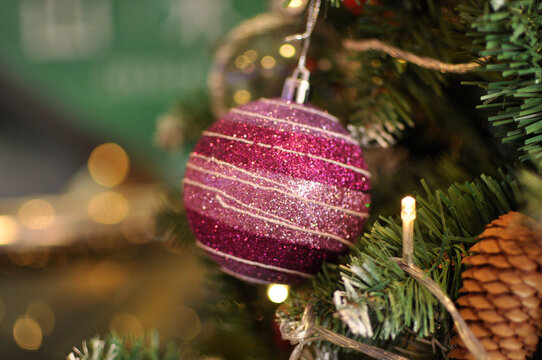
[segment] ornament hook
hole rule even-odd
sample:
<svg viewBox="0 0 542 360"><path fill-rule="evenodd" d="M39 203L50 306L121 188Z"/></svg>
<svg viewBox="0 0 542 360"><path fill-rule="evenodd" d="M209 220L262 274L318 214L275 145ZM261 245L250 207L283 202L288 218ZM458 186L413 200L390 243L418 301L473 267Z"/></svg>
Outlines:
<svg viewBox="0 0 542 360"><path fill-rule="evenodd" d="M321 4L321 0L312 0L309 4L308 16L306 26L305 32L300 34L295 34L285 38L286 43L296 40L304 40L303 48L296 68L291 76L287 78L283 87L282 98L288 100L294 100L301 105L307 101L310 86L309 81L310 73L306 66L306 59L311 38L318 16Z"/></svg>

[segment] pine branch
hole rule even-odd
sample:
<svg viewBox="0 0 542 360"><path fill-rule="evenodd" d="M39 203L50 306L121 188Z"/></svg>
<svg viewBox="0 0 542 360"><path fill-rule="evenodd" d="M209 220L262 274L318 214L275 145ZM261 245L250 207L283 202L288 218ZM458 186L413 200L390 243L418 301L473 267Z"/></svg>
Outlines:
<svg viewBox="0 0 542 360"><path fill-rule="evenodd" d="M96 336L86 341L83 341L79 348L75 347L73 351L67 356L67 360L130 360L134 359L147 360L182 360L195 359L194 355L190 353L187 349L178 348L171 344L167 346L165 351L160 349L159 334L155 331L151 331L146 338L135 338L125 339L118 337L114 332L102 338Z"/></svg>
<svg viewBox="0 0 542 360"><path fill-rule="evenodd" d="M386 54L377 49L371 49L379 51L351 52L350 57L353 76L345 81L353 95L351 100L352 106L351 116L347 120L351 133L360 140L364 146L387 147L394 144L401 136L404 130L428 119L435 122L447 121L447 114L439 112L434 105L439 102L446 102L446 88L448 84L449 75L441 72L412 65L399 57ZM421 59L431 58L440 63L449 62L471 62L476 58L473 53L461 54L460 50L470 43L466 34L467 28L463 21L454 11L455 1L404 1L368 2L362 1L364 5L364 14L356 18L351 26L335 24L345 34L345 38L353 40L375 38L392 48L400 48L402 53L415 53ZM327 21L333 23L335 18L340 19L344 22L345 12L344 8L329 11ZM340 1L328 0L330 6L340 6Z"/></svg>
<svg viewBox="0 0 542 360"><path fill-rule="evenodd" d="M540 163L542 158L542 2L538 0L505 1L501 6L498 2L491 2L493 6L486 9L485 13L473 22L472 26L475 31L471 32L475 44L481 47L480 56L492 56L497 62L485 65L485 70L497 74L498 78L486 82L467 83L477 85L484 88L486 93L481 99L484 103L477 108L491 110L495 114L489 117L489 121L501 131L497 134L504 143L513 143L520 154L519 159L525 161L530 159ZM476 10L464 7L460 9L466 17L476 17Z"/></svg>
<svg viewBox="0 0 542 360"><path fill-rule="evenodd" d="M358 246L340 269L329 267L314 280L312 294L307 298L299 295L278 312L279 317L299 318L307 300L313 303L321 324L335 331L358 340L371 341L384 347L402 339L407 329L414 332L418 338L429 338L435 341L445 342L450 326L446 312L432 295L401 270L391 257L401 257L402 247L402 231L400 218L381 217L363 237ZM454 184L445 191L431 191L424 182L425 195L417 195L418 209L415 231L415 264L425 270L428 276L441 285L450 297L456 298L460 287L460 275L463 270L461 260L485 225L498 216L518 207L519 191L514 176L502 174L497 180L483 175L474 181ZM364 339L353 335L348 327L334 316L336 310L332 303L332 294L337 290L346 291L348 304L360 308L367 305L375 336L371 339Z"/></svg>

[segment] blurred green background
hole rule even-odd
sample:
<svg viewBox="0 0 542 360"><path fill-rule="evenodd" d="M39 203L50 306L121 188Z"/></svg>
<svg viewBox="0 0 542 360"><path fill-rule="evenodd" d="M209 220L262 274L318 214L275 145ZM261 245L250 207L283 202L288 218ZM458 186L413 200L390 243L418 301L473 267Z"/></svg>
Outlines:
<svg viewBox="0 0 542 360"><path fill-rule="evenodd" d="M0 2L0 65L4 80L16 85L64 115L63 119L89 139L112 140L126 148L137 164L160 178L177 181L182 175L182 155L168 156L152 145L156 116L165 112L179 99L193 96L197 93L205 92L207 75L211 63L213 50L225 32L243 19L261 12L267 8L267 1L235 0L33 0L10 0ZM31 122L38 124L41 120L37 115Z"/></svg>
<svg viewBox="0 0 542 360"><path fill-rule="evenodd" d="M201 307L222 303L230 314L229 301L216 296L207 268L199 263L191 249L173 251L155 237L152 218L159 205L159 183L180 184L187 152L169 152L157 148L153 141L158 118L169 111L180 99L187 103L208 100L207 79L215 49L223 43L226 32L244 20L269 9L270 1L245 0L0 0L0 284L0 359L62 359L83 340L114 329L120 333L142 335L145 330L155 328L167 339L180 343L194 340L211 355L229 352L235 358L244 358L247 349L232 329L224 328ZM249 314L246 321L264 323L261 327L270 332L274 305L268 301L255 307L262 310ZM251 289L255 302L265 299L265 289ZM275 339L271 332L269 343L256 345L263 351ZM212 346L217 333L226 341Z"/></svg>

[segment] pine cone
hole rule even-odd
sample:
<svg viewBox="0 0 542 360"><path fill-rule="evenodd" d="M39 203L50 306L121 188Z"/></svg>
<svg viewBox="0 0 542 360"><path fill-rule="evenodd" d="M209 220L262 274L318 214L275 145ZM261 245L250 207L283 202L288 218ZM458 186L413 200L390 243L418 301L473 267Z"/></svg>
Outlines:
<svg viewBox="0 0 542 360"><path fill-rule="evenodd" d="M530 218L518 212L511 212L491 222L479 237L477 243L469 249L474 254L463 259L463 263L472 266L462 274L463 286L460 291L463 295L455 302L460 308L460 312L473 333L480 341L489 354L489 360L523 360L532 355L535 351L542 328L542 312L540 307L542 298L542 226ZM457 334L452 339L452 344L458 346L447 355L451 358L460 359L475 359L466 348Z"/></svg>

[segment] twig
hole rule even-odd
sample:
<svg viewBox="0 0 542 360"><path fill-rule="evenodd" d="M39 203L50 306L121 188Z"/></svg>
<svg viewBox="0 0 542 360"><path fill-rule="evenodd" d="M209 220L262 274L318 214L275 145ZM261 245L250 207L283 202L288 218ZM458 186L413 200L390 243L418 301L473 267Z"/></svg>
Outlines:
<svg viewBox="0 0 542 360"><path fill-rule="evenodd" d="M345 39L343 42L343 46L348 50L358 51L363 52L372 50L375 51L383 52L391 56L417 65L429 69L442 71L440 72L456 73L460 74L476 70L485 62L489 59L486 57L481 57L471 62L456 64L446 63L430 57L423 57L384 43L377 39L369 39L359 40Z"/></svg>

